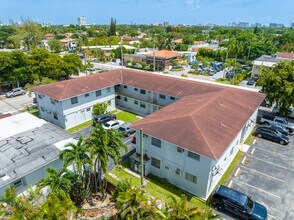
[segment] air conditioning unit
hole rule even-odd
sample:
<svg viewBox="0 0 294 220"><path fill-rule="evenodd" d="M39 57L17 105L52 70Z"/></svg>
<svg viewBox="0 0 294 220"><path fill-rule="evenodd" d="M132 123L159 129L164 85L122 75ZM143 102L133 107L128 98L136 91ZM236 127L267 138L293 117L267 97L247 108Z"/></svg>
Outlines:
<svg viewBox="0 0 294 220"><path fill-rule="evenodd" d="M179 147L177 147L177 152L182 153L184 152L184 149Z"/></svg>
<svg viewBox="0 0 294 220"><path fill-rule="evenodd" d="M170 165L165 165L165 169L170 170L171 166L170 168Z"/></svg>
<svg viewBox="0 0 294 220"><path fill-rule="evenodd" d="M176 169L176 174L180 176L182 175L182 170L179 168Z"/></svg>

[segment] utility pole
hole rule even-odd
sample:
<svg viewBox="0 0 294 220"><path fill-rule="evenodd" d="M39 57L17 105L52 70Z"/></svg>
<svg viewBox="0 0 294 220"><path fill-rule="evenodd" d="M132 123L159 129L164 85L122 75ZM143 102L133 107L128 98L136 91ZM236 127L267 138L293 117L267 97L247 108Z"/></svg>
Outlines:
<svg viewBox="0 0 294 220"><path fill-rule="evenodd" d="M155 57L155 44L154 42L153 49L153 72L155 72L155 64L156 66Z"/></svg>
<svg viewBox="0 0 294 220"><path fill-rule="evenodd" d="M143 181L144 175L144 159L143 144L143 131L144 130L140 129L140 166L141 186L142 187L144 183Z"/></svg>

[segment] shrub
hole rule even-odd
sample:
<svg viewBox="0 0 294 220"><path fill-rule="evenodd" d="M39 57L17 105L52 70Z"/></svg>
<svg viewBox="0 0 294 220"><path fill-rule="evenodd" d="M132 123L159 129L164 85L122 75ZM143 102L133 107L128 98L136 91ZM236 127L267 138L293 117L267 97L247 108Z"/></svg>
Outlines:
<svg viewBox="0 0 294 220"><path fill-rule="evenodd" d="M187 74L181 74L182 77L188 77Z"/></svg>

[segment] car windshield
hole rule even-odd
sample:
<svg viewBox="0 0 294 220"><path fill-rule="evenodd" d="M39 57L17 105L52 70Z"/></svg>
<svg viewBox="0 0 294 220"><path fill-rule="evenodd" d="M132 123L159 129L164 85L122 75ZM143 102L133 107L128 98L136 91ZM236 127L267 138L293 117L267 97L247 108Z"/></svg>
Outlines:
<svg viewBox="0 0 294 220"><path fill-rule="evenodd" d="M283 134L276 130L274 131L276 135L277 134L279 136L281 136Z"/></svg>
<svg viewBox="0 0 294 220"><path fill-rule="evenodd" d="M246 204L248 208L248 210L252 210L254 205L254 203L249 197L247 200L247 204Z"/></svg>
<svg viewBox="0 0 294 220"><path fill-rule="evenodd" d="M120 131L125 131L126 129L124 127L120 127L119 130Z"/></svg>
<svg viewBox="0 0 294 220"><path fill-rule="evenodd" d="M105 123L104 126L106 127L110 127L111 125L107 123Z"/></svg>

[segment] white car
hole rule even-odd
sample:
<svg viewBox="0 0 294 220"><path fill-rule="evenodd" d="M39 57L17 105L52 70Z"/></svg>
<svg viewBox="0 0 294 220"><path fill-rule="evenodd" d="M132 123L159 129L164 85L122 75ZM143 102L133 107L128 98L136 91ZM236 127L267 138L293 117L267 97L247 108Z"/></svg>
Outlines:
<svg viewBox="0 0 294 220"><path fill-rule="evenodd" d="M119 128L123 123L124 125L124 122L120 120L112 120L110 121L109 121L103 124L102 127L106 130L111 129L115 129L115 130Z"/></svg>

